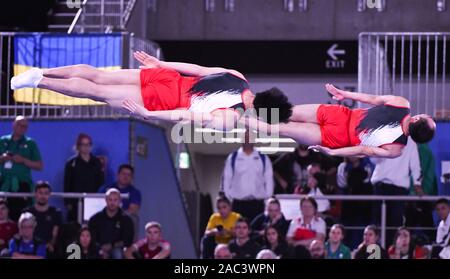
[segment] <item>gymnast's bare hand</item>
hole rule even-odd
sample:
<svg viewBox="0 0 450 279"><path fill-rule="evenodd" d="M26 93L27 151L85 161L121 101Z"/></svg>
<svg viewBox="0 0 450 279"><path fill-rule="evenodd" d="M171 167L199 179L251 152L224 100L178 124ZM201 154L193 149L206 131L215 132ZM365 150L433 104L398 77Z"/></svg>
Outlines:
<svg viewBox="0 0 450 279"><path fill-rule="evenodd" d="M320 152L324 154L332 156L333 150L327 147L322 146L318 145L313 145L315 146L310 146L309 145L308 150L312 150L316 152Z"/></svg>
<svg viewBox="0 0 450 279"><path fill-rule="evenodd" d="M327 90L333 97L331 97L335 100L341 101L345 99L345 91L337 88L334 85L330 84L326 84L325 86Z"/></svg>
<svg viewBox="0 0 450 279"><path fill-rule="evenodd" d="M143 66L138 67L141 69L155 68L159 68L161 65L161 61L155 57L152 56L142 51L137 51L133 53L134 57L134 58L140 62Z"/></svg>
<svg viewBox="0 0 450 279"><path fill-rule="evenodd" d="M130 99L125 99L122 104L122 108L123 108L129 112L130 112L130 115L136 116L144 119L148 119L149 118L148 115L149 111L143 106Z"/></svg>

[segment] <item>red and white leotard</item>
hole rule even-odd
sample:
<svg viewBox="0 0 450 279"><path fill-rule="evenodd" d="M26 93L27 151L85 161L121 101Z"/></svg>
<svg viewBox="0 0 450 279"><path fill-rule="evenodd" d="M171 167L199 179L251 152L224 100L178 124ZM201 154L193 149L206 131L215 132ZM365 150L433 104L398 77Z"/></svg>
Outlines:
<svg viewBox="0 0 450 279"><path fill-rule="evenodd" d="M145 108L151 111L160 110L172 110L180 108L185 108L191 111L198 112L211 112L218 109L243 107L242 95L249 87L247 81L227 72L220 73L199 77L186 77L174 70L157 68L155 69L147 69L141 70L140 76L141 82L141 94Z"/></svg>

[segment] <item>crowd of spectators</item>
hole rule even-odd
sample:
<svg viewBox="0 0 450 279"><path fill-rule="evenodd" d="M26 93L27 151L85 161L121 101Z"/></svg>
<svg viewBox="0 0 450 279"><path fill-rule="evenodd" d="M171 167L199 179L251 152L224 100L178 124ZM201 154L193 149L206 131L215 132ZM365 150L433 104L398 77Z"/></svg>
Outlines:
<svg viewBox="0 0 450 279"><path fill-rule="evenodd" d="M216 201L216 206L218 213L214 213L209 220L201 246L202 258L269 258L360 259L375 258L395 259L450 258L450 229L449 205L447 199L439 199L433 207L433 202L407 202L399 200L386 201L386 224L388 228L385 236L386 250L381 242L381 201L339 201L325 199L323 195L385 195L389 196L426 195L437 195L437 181L433 156L429 147L425 144L417 144L409 139L403 154L395 159L358 158L354 157L342 158L330 157L308 150L307 146L298 146L294 152L284 154L269 160L255 150L252 144L244 143L242 147L227 157L223 174L222 191ZM300 194L299 216L288 219L283 214L281 202L273 196L277 194ZM437 235L429 228L435 226L433 220L433 209L435 209L439 220ZM244 201L253 207L252 211L237 205ZM273 170L273 185L268 175ZM266 205L264 211L260 205L264 199ZM227 238L219 238L225 234Z"/></svg>
<svg viewBox="0 0 450 279"><path fill-rule="evenodd" d="M450 206L448 200L440 199L436 203L424 202L387 201L387 226L394 229L387 230L385 237L386 246L381 245L380 221L380 203L367 201L340 201L324 199L323 195L437 195L437 184L432 153L426 145L417 145L410 139L401 157L394 159L348 158L334 158L310 151L306 146L299 146L294 152L271 158L257 151L248 138L252 135L247 133L245 144L227 157L222 177L221 191L215 202L217 211L211 215L201 241L200 258L266 259L283 258L306 259L366 259L372 257L397 259L450 258ZM145 238L139 239L138 233L140 226L139 213L142 202L141 192L133 185L134 167L124 163L118 168L116 182L106 185L104 159L93 154L93 139L82 132L75 141L75 155L67 160L64 170L64 192L105 193L105 207L93 215L82 225L76 200L66 199L64 203L66 214L49 203L52 187L48 181L32 182L31 170L41 171L43 164L37 143L26 135L29 121L20 115L13 123L11 134L0 137L0 191L14 193L34 193L34 198L17 198L0 199L0 256L16 258L67 258L66 246L73 244L80 248L79 259L162 259L171 257L171 245L163 236L162 226L155 221L145 223ZM299 194L298 216L285 217L281 202L275 194ZM433 209L439 221L436 232L416 228L421 226L434 227ZM121 194L128 194L129 198L122 200Z"/></svg>
<svg viewBox="0 0 450 279"><path fill-rule="evenodd" d="M67 246L74 244L79 248L80 254L74 257L83 259L160 258L169 258L171 253L170 244L163 237L161 224L152 221L145 225L146 239L137 240L140 225L138 216L142 199L140 191L132 185L134 169L129 163L120 165L117 172L117 181L111 184L105 184L105 167L101 157L97 157L92 153L93 141L89 134L79 133L74 146L75 155L67 160L64 169L64 179L63 184L64 192L73 193L105 193L105 207L91 217L84 225L82 216L78 216L79 209L77 199L64 199L65 217L61 209L49 204L52 188L49 182L45 181L32 182L31 170L40 171L43 167L38 144L26 134L29 122L25 117L18 116L12 124L12 134L0 137L0 192L17 193L35 193L33 198L11 197L0 200L0 257L32 259L37 258L68 258ZM128 198L122 200L121 194L128 194Z"/></svg>

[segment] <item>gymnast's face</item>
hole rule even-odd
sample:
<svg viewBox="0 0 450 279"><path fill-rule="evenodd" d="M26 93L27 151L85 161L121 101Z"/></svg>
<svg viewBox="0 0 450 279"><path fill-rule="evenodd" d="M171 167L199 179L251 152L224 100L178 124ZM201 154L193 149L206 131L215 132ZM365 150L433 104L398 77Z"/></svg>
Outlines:
<svg viewBox="0 0 450 279"><path fill-rule="evenodd" d="M434 129L436 128L436 124L432 118L432 117L426 114L417 114L419 115L412 116L411 119L411 123L414 123L420 120L421 119L425 119L430 127L430 128Z"/></svg>

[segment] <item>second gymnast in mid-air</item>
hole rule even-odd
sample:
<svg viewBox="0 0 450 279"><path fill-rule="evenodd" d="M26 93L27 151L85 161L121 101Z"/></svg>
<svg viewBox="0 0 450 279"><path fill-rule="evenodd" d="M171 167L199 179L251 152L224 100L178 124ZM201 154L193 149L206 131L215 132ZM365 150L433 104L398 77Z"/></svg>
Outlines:
<svg viewBox="0 0 450 279"><path fill-rule="evenodd" d="M417 143L426 143L433 138L436 127L434 120L428 115L422 114L410 116L410 103L403 97L391 95L372 95L341 90L330 84L326 84L326 88L335 100L341 101L345 99L350 99L372 105L369 109L350 109L341 105L307 104L294 106L288 123L270 124L254 118L246 118L246 127L269 133L274 133L292 138L298 142L309 146L309 148L332 156L346 156L394 158L400 156L409 136Z"/></svg>

